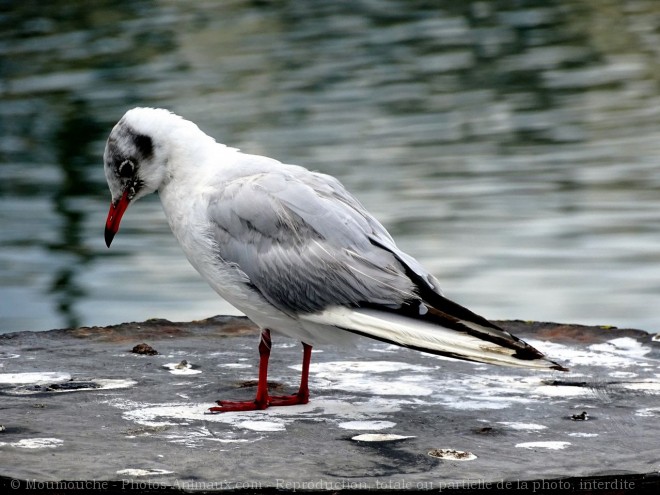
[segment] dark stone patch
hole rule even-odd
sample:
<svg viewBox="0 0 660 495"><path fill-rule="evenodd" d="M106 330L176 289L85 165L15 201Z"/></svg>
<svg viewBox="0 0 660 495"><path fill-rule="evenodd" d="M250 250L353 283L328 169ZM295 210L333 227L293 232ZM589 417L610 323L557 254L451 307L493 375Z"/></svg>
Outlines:
<svg viewBox="0 0 660 495"><path fill-rule="evenodd" d="M589 415L586 411L582 411L581 413L571 415L571 419L575 421L585 421L591 418L590 417Z"/></svg>
<svg viewBox="0 0 660 495"><path fill-rule="evenodd" d="M143 355L158 355L159 353L154 348L144 342L133 347L131 351L133 353Z"/></svg>
<svg viewBox="0 0 660 495"><path fill-rule="evenodd" d="M102 386L97 383L89 381L67 381L69 382L57 383L49 385L44 387L44 391L71 391L83 389L96 389Z"/></svg>

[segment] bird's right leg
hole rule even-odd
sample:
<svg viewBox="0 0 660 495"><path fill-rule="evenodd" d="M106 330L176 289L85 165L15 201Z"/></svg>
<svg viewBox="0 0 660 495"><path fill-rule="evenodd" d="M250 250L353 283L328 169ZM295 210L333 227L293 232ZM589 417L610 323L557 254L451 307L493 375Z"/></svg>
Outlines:
<svg viewBox="0 0 660 495"><path fill-rule="evenodd" d="M267 379L268 371L268 365L271 347L270 329L263 329L259 346L260 363L259 361L259 372L256 397L251 401L225 401L221 400L217 401L218 405L210 408L209 411L213 413L236 411L246 411L266 409L270 404Z"/></svg>

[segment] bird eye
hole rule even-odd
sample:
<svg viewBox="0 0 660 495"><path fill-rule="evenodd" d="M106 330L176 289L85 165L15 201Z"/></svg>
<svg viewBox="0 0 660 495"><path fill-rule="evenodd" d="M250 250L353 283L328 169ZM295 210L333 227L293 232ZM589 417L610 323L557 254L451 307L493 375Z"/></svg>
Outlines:
<svg viewBox="0 0 660 495"><path fill-rule="evenodd" d="M119 166L117 170L119 176L123 178L129 178L133 176L134 170L134 165L132 161L128 160L124 160Z"/></svg>

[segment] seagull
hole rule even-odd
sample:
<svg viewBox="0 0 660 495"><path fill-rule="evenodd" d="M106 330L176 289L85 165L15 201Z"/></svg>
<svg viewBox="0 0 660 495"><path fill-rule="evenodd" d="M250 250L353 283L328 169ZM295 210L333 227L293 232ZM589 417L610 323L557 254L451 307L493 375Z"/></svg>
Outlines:
<svg viewBox="0 0 660 495"><path fill-rule="evenodd" d="M533 369L568 371L533 347L484 318L444 296L435 277L416 260L398 248L390 234L336 178L266 157L248 154L219 143L193 123L165 109L137 107L127 111L111 131L104 151L104 169L112 198L105 228L105 244L110 247L127 207L144 196L157 192L171 229L190 263L220 296L241 311L260 328L258 385L254 401L219 401L209 412L261 410L271 406L306 404L309 400L308 376L313 345L348 344L360 336L432 354L469 361ZM271 397L267 384L268 363L271 347L271 331L301 340L303 348L302 375L297 394Z"/></svg>

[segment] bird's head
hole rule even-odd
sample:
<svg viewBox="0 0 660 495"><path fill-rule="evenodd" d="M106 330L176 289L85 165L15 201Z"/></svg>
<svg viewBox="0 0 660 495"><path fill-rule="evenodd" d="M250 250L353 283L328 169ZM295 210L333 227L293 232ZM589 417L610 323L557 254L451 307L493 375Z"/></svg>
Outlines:
<svg viewBox="0 0 660 495"><path fill-rule="evenodd" d="M165 110L146 108L136 108L128 111L114 127L107 141L104 156L104 165L106 178L112 197L110 208L105 227L105 241L108 248L118 230L123 215L128 206L138 199L157 190L163 182L166 172L166 150L161 135L164 122L172 118L172 114Z"/></svg>

